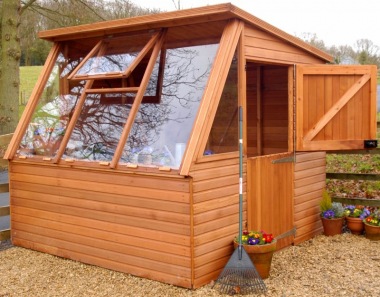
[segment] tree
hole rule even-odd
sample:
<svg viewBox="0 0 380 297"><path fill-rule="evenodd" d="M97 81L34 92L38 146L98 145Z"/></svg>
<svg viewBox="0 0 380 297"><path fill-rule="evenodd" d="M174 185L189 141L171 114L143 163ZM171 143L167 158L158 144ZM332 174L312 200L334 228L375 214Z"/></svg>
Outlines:
<svg viewBox="0 0 380 297"><path fill-rule="evenodd" d="M329 48L328 48L327 52L334 57L334 63L337 64L355 64L357 63L355 58L356 54L352 47L347 45L341 46L336 46L334 45Z"/></svg>
<svg viewBox="0 0 380 297"><path fill-rule="evenodd" d="M356 42L356 47L357 49L356 54L356 58L360 65L361 64L372 64L376 65L380 68L380 50L379 46L373 45L375 44L371 41L367 39L361 39Z"/></svg>
<svg viewBox="0 0 380 297"><path fill-rule="evenodd" d="M18 117L19 75L19 62L21 55L18 31L21 9L20 0L8 0L1 3L1 12L2 16L1 21L1 26L2 30L1 35L1 58L0 81L0 135L3 134L12 133L17 124Z"/></svg>
<svg viewBox="0 0 380 297"><path fill-rule="evenodd" d="M327 48L323 40L319 39L315 33L304 32L300 38L304 41L317 48L323 51L327 51Z"/></svg>
<svg viewBox="0 0 380 297"><path fill-rule="evenodd" d="M172 0L173 3L176 9L179 10L181 9L181 1L179 0L177 0L177 4L175 0Z"/></svg>

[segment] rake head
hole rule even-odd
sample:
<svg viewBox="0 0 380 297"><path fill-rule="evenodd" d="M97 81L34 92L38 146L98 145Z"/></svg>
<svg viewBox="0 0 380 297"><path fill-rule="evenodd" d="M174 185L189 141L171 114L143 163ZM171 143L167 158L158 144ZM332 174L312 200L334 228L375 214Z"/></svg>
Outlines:
<svg viewBox="0 0 380 297"><path fill-rule="evenodd" d="M265 284L260 276L251 260L246 252L240 245L234 252L230 258L228 262L219 276L214 285L214 288L218 290L222 293L231 295L240 294L264 294L267 290Z"/></svg>

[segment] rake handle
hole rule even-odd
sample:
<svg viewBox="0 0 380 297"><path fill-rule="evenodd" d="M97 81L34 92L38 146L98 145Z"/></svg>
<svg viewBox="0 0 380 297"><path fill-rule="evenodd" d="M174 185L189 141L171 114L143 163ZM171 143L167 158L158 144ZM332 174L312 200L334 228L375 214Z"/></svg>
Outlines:
<svg viewBox="0 0 380 297"><path fill-rule="evenodd" d="M242 215L243 207L243 111L241 106L239 106L239 248L238 246L239 252L239 260L243 259L242 258L242 219L243 213Z"/></svg>

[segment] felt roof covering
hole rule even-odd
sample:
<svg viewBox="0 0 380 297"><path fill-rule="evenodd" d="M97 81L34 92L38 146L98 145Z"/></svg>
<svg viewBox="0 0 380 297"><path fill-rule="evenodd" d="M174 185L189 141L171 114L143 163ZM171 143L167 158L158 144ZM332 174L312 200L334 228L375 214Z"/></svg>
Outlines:
<svg viewBox="0 0 380 297"><path fill-rule="evenodd" d="M226 3L195 8L161 13L107 21L43 31L38 34L40 38L51 41L59 41L111 35L120 33L153 30L164 28L197 24L203 24L210 27L210 22L223 21L233 18L243 20L246 24L257 27L268 33L272 34L286 42L303 49L313 55L323 59L327 62L331 62L333 57L326 53L294 36L289 34L274 26L229 3Z"/></svg>

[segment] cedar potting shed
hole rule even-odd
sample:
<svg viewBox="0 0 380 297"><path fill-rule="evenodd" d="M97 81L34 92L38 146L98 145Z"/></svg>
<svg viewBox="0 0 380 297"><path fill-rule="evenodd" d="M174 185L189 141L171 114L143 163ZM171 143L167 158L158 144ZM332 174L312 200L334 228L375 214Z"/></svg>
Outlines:
<svg viewBox="0 0 380 297"><path fill-rule="evenodd" d="M52 42L53 46L6 153L9 164L12 242L16 245L188 288L196 288L216 279L232 253L232 241L238 231L239 156L238 151L238 105L242 106L244 115L244 223L248 229L262 229L277 235L296 227L297 234L279 241L279 248L302 242L321 232L318 204L325 182L325 150L363 149L367 140L376 139L376 66L330 66L331 56L230 4L216 5L40 32L39 37Z"/></svg>

